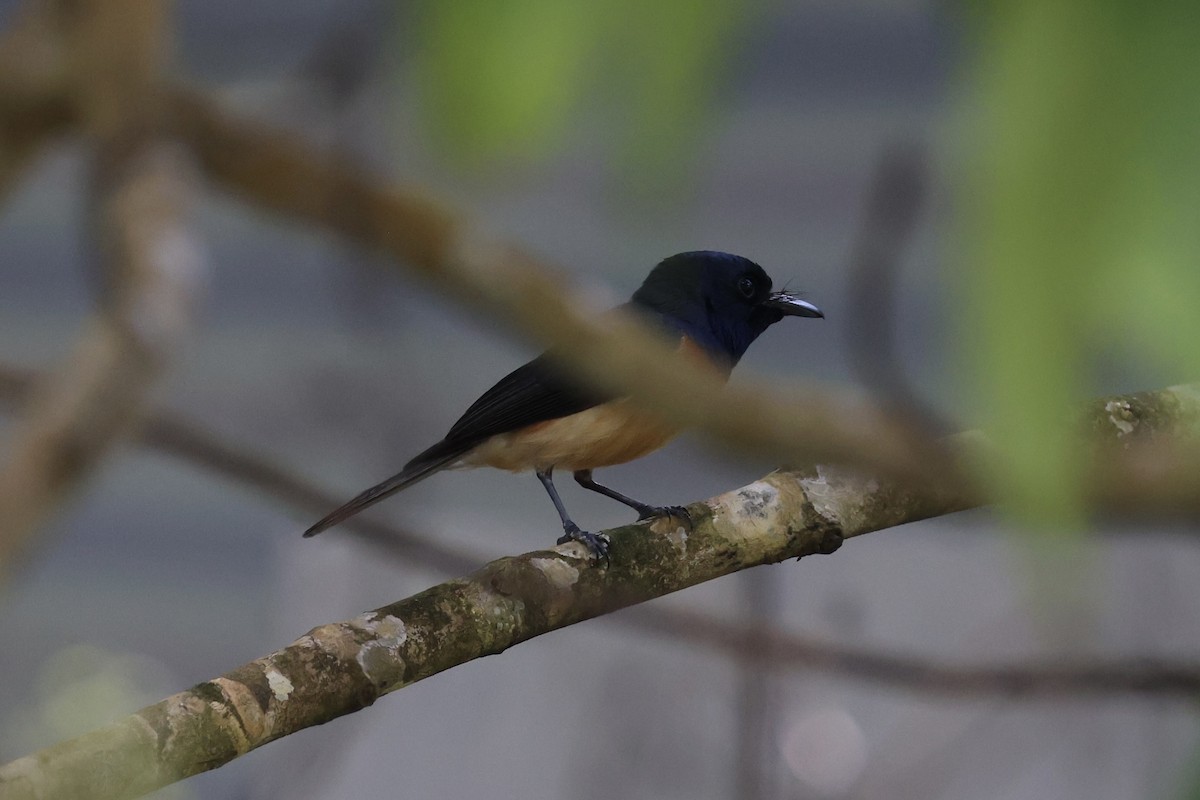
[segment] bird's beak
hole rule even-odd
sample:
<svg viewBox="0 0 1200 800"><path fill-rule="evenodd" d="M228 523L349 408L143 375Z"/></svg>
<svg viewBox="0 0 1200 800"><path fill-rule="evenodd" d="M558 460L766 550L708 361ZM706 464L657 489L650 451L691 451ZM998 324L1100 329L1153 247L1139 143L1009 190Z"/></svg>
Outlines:
<svg viewBox="0 0 1200 800"><path fill-rule="evenodd" d="M761 304L778 311L785 316L793 316L813 318L824 318L823 312L815 305L788 293L782 292L774 292Z"/></svg>

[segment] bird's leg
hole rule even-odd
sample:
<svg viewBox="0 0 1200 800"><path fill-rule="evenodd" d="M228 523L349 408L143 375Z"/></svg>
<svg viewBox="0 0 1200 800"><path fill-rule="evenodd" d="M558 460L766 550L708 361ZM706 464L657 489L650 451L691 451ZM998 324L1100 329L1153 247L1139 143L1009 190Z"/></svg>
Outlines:
<svg viewBox="0 0 1200 800"><path fill-rule="evenodd" d="M552 467L544 470L537 470L536 475L549 495L560 517L565 534L557 540L558 545L573 541L578 541L585 545L597 561L604 560L607 564L609 560L609 542L606 536L594 534L583 530L570 518L552 482Z"/></svg>
<svg viewBox="0 0 1200 800"><path fill-rule="evenodd" d="M584 488L601 494L626 505L637 511L639 515L639 521L666 516L673 516L690 523L691 519L690 514L684 506L654 506L638 501L596 482L592 476L592 469L574 471L573 475L578 484Z"/></svg>

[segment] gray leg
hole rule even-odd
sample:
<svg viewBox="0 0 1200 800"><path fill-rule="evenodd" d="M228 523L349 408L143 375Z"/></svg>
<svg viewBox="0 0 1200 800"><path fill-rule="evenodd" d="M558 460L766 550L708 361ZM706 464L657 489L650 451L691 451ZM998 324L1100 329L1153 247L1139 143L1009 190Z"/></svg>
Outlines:
<svg viewBox="0 0 1200 800"><path fill-rule="evenodd" d="M638 512L640 521L663 516L674 516L690 522L690 515L686 508L679 506L654 506L640 502L595 481L592 476L592 469L574 471L573 476L579 485L586 489L596 492L626 505Z"/></svg>
<svg viewBox="0 0 1200 800"><path fill-rule="evenodd" d="M561 500L553 483L552 477L553 467L542 470L537 470L536 475L549 495L560 517L565 534L557 540L558 545L573 541L578 541L585 545L592 554L596 561L603 560L607 563L609 559L609 543L607 537L581 530L578 525L571 520Z"/></svg>

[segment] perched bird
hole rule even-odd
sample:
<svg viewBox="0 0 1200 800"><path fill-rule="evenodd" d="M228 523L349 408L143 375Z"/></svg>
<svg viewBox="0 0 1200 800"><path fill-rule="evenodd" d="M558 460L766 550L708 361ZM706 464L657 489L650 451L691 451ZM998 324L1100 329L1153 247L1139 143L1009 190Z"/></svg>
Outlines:
<svg viewBox="0 0 1200 800"><path fill-rule="evenodd" d="M312 536L445 468L488 466L513 471L533 470L547 491L561 519L564 532L558 543L576 540L585 544L597 559L607 558L608 539L579 529L569 516L551 479L554 468L570 470L580 485L636 509L640 520L663 515L687 516L682 507L656 507L631 498L592 480L593 469L627 462L659 449L678 431L623 399L580 388L560 374L544 354L507 375L485 393L456 422L442 440L415 456L398 474L366 490L310 527L303 535ZM659 262L625 306L679 339L680 351L705 358L726 377L758 335L786 316L823 318L819 308L793 295L772 290L772 281L760 266L743 257L713 250L680 253Z"/></svg>

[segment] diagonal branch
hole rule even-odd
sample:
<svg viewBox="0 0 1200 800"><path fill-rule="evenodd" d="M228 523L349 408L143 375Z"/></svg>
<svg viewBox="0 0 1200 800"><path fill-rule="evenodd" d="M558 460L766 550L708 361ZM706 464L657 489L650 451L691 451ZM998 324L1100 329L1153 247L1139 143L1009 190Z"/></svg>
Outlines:
<svg viewBox="0 0 1200 800"><path fill-rule="evenodd" d="M319 226L394 257L395 262L459 300L471 303L539 342L560 351L565 364L584 380L633 397L646 407L685 426L695 427L730 448L762 452L796 462L820 460L848 462L900 480L963 484L963 476L942 448L913 432L906 422L851 394L797 389L784 393L745 386L723 392L712 373L675 355L675 348L637 320L609 316L598 320L579 297L567 291L557 271L516 245L491 237L458 213L420 193L383 183L343 160L310 148L294 137L237 119L199 92L177 89L169 93L166 113L177 137L188 145L212 180L259 206ZM39 138L57 117L61 99L52 79L61 65L48 58L35 71L43 91L35 96L38 113L50 119L35 129ZM6 74L0 69L0 90Z"/></svg>
<svg viewBox="0 0 1200 800"><path fill-rule="evenodd" d="M234 117L202 93L179 89L170 96L179 138L188 144L209 179L253 204L298 222L311 223L392 257L393 262L441 289L446 294L503 320L506 325L554 350L581 379L617 393L633 395L643 406L687 427L694 427L732 449L759 452L796 463L827 461L850 463L902 481L935 480L942 486L964 486L963 473L939 444L914 435L907 422L849 393L795 388L785 392L758 385L723 388L720 377L675 353L677 348L636 318L598 314L563 282L560 272L517 245L488 235L464 216L420 192L386 183L337 157L313 149L295 137Z"/></svg>
<svg viewBox="0 0 1200 800"><path fill-rule="evenodd" d="M319 626L287 647L149 707L117 723L0 767L0 790L6 798L132 797L222 764L278 738L368 706L383 695L470 660L497 653L542 634L755 565L834 551L846 538L966 508L973 502L964 496L919 494L895 484L823 468L806 471L782 471L689 509L695 524L686 530L670 519L608 531L614 546L609 568L588 565L584 549L575 543L492 562L470 576L440 584L421 593L347 621ZM1092 416L1099 439L1110 444L1132 431L1144 436L1169 436L1200 413L1200 386L1189 386L1105 400ZM1200 669L1159 666L1151 682L1143 669L1097 670L1088 678L1091 689L1120 685L1191 697L1200 687ZM953 679L953 671L926 672L919 662L895 657L873 668L931 682ZM1023 690L1025 682L1002 668L970 678ZM1052 687L1062 673L1047 666L1045 682ZM1127 414L1113 419L1115 403Z"/></svg>
<svg viewBox="0 0 1200 800"><path fill-rule="evenodd" d="M311 517L319 516L342 502L341 495L311 484L268 460L205 433L186 421L170 415L158 414L147 419L141 438L149 446L255 489ZM342 524L344 528L364 541L384 550L401 563L421 565L446 574L454 574L469 570L484 560L478 555L376 520L369 516L360 515Z"/></svg>
<svg viewBox="0 0 1200 800"><path fill-rule="evenodd" d="M605 620L636 632L707 647L736 659L755 662L776 669L825 671L844 677L878 682L906 690L933 693L1000 693L1012 696L1041 696L1097 692L1158 694L1180 692L1200 671L1200 667L1139 661L1130 663L1024 664L954 667L927 660L849 647L776 629L749 629L742 624L687 610L657 605ZM141 429L141 441L147 446L255 490L283 504L311 515L336 504L338 496L243 448L205 432L188 421L169 414L150 414ZM448 574L467 572L483 560L482 556L360 514L343 524L346 531L406 565L419 565ZM35 373L0 365L0 403L11 403L26 395ZM1135 415L1132 420L1142 425L1147 418Z"/></svg>
<svg viewBox="0 0 1200 800"><path fill-rule="evenodd" d="M902 410L890 410L846 392L794 388L785 391L747 382L723 389L717 376L676 354L676 348L633 317L593 314L586 301L569 291L554 269L516 245L485 234L468 219L420 192L383 182L340 159L313 149L294 137L233 117L203 94L177 88L170 98L179 137L192 149L210 179L256 205L298 221L309 222L380 252L457 300L471 304L551 349L580 379L621 395L628 394L645 407L732 449L769 455L785 463L834 463L857 467L913 489L935 487L937 491L982 499L977 478L984 470L965 469L960 450L925 435L926 424ZM1097 463L1098 500L1131 509L1158 506L1194 515L1200 513L1200 468L1200 454L1192 442L1185 451L1152 452L1134 469L1106 473L1107 465ZM990 465L992 455L983 448L972 448L970 467Z"/></svg>
<svg viewBox="0 0 1200 800"><path fill-rule="evenodd" d="M646 407L682 425L694 428L732 449L757 451L791 463L845 463L911 486L938 486L944 491L976 493L978 470L963 470L955 452L928 438L910 418L843 392L803 390L777 391L746 385L722 390L712 374L683 359L637 320L588 314L587 303L567 291L554 270L518 247L486 235L465 218L423 194L385 183L334 156L316 151L294 137L233 117L202 93L180 88L169 91L168 114L177 136L190 147L211 179L256 205L349 237L359 244L382 252L456 299L473 304L552 349L582 379L621 394L629 394ZM1151 453L1137 469L1097 477L1106 484L1101 498L1135 509L1157 504L1190 514L1200 513L1200 468L1200 452Z"/></svg>
<svg viewBox="0 0 1200 800"><path fill-rule="evenodd" d="M796 393L786 400L749 391L716 396L710 377L670 358L668 346L647 344L646 332L632 321L608 324L589 319L535 258L473 230L461 217L417 194L382 185L281 135L235 121L200 96L179 91L171 99L179 130L218 182L269 208L327 227L390 254L436 284L518 325L526 334L575 354L589 380L635 394L651 407L724 440L801 460L826 457L873 468L892 477L937 478L942 492L921 494L908 483L878 483L829 469L778 473L715 500L691 531L661 526L653 537L636 525L612 532L621 554L608 571L586 568L566 549L499 560L473 575L344 623L322 626L292 646L147 709L124 723L0 768L0 787L19 796L53 796L58 790L124 797L215 766L282 735L360 708L380 695L477 656L493 653L547 631L748 566L833 549L846 537L976 503L943 450L913 439L906 427L875 409L826 394ZM129 424L161 359L140 335L146 321L157 334L171 328L177 303L151 300L152 312L137 306L155 293L129 290L147 276L168 273L163 234L175 216L146 198L165 199L164 184L142 177L168 174L148 158L140 104L129 115L112 111L140 91L136 78L77 95L80 118L113 157L103 175L115 280L102 325L85 347L81 366L43 396L15 452L36 479L14 493L8 470L0 475L0 501L20 499L34 521ZM1164 431L1197 412L1195 387L1106 403L1107 425L1121 432L1141 426ZM1132 669L1115 676L1093 672L1089 686L1138 686L1147 691L1195 692L1195 671L1157 668L1153 681ZM135 22L112 38L118 44L157 28L138 24L156 4L130 0L111 5L127 10L109 18ZM917 663L894 659L874 671L922 680ZM804 656L779 639L742 640L742 645ZM103 58L138 68L146 51L136 47ZM1026 687L1002 669L984 677L994 686ZM934 671L923 680L955 683L953 673ZM326 201L331 191L347 201L332 211ZM1113 473L1114 489L1131 486L1122 473ZM1051 686L1062 678L1047 668L1042 677ZM160 347L175 337L167 335L150 342ZM29 527L18 513L18 532ZM100 409L92 419L80 409Z"/></svg>

